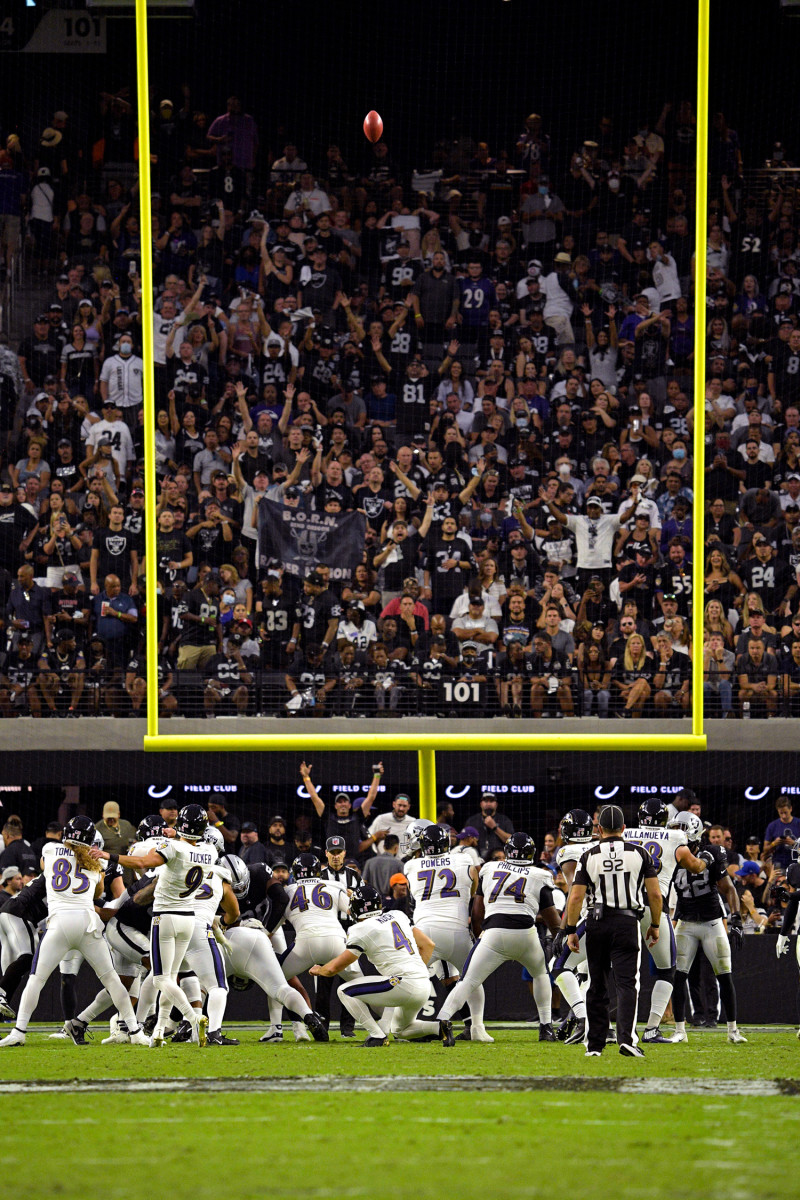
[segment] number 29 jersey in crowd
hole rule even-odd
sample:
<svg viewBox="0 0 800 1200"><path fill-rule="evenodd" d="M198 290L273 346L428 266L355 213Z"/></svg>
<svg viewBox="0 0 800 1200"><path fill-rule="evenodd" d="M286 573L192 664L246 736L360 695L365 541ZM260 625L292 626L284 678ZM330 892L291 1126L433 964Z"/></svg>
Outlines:
<svg viewBox="0 0 800 1200"><path fill-rule="evenodd" d="M165 859L165 867L157 875L153 906L154 913L172 912L194 915L198 890L219 871L214 870L218 859L218 851L209 844L200 842L195 844L175 838L170 840L166 838L157 842L153 848Z"/></svg>
<svg viewBox="0 0 800 1200"><path fill-rule="evenodd" d="M397 910L366 918L352 927L347 935L347 948L356 953L364 953L380 974L387 977L412 978L428 981L428 971L420 955L414 939L411 922L404 912Z"/></svg>
<svg viewBox="0 0 800 1200"><path fill-rule="evenodd" d="M509 861L493 861L485 864L480 871L479 885L484 899L485 911L484 930L495 928L529 928L533 926L540 910L552 906L552 875L549 871L529 863Z"/></svg>
<svg viewBox="0 0 800 1200"><path fill-rule="evenodd" d="M665 904L669 898L673 878L677 869L676 854L679 847L689 845L685 833L680 830L657 827L626 827L624 833L625 840L638 843L648 852L656 869L658 882Z"/></svg>
<svg viewBox="0 0 800 1200"><path fill-rule="evenodd" d="M79 866L76 856L69 846L61 843L46 842L42 850L43 870L46 886L48 912L50 916L60 912L84 909L94 912L94 899L97 886L103 879L102 865L98 863L98 872L85 871Z"/></svg>
<svg viewBox="0 0 800 1200"><path fill-rule="evenodd" d="M428 922L439 925L455 924L464 928L468 922L472 880L470 876L471 862L464 856L447 853L441 855L411 859L403 865L411 894L415 901L414 915L415 923Z"/></svg>

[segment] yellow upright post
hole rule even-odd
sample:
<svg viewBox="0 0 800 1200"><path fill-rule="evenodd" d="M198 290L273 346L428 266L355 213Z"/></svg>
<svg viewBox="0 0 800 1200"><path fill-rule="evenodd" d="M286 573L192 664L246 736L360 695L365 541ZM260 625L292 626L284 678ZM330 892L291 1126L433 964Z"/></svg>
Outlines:
<svg viewBox="0 0 800 1200"><path fill-rule="evenodd" d="M147 737L158 736L158 694L157 661L158 657L156 524L155 419L153 348L153 297L150 146L147 22L147 0L136 0L137 89L138 111L139 179L141 246L141 315L143 355L145 482L146 627L147 693L146 697Z"/></svg>
<svg viewBox="0 0 800 1200"><path fill-rule="evenodd" d="M419 817L432 821L436 821L436 762L434 749L423 749L418 751L418 771L420 800Z"/></svg>
<svg viewBox="0 0 800 1200"><path fill-rule="evenodd" d="M693 658L692 667L692 733L698 737L703 735L703 631L705 429L706 293L707 217L709 22L709 0L698 0L697 91L696 213L694 339L693 523L692 566L693 592L692 623Z"/></svg>

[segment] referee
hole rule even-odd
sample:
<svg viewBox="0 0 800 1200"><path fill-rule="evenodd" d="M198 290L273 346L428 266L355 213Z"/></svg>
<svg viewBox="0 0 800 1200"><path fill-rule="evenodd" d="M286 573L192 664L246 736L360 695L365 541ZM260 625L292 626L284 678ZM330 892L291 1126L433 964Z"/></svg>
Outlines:
<svg viewBox="0 0 800 1200"><path fill-rule="evenodd" d="M622 835L625 825L623 812L617 805L606 805L599 811L600 840L585 852L580 861L569 896L565 930L569 947L574 953L579 951L577 928L584 899L589 891L589 909L586 926L585 945L590 982L586 998L588 1031L586 1056L599 1056L604 1048L609 1024L607 977L609 969L613 969L617 993L617 1037L620 1055L644 1058L643 1052L634 1042L638 997L638 973L640 946L640 921L643 910L642 896L646 893L652 917L646 940L650 947L658 940L662 903L656 870L648 853L641 845L625 841Z"/></svg>
<svg viewBox="0 0 800 1200"><path fill-rule="evenodd" d="M327 838L325 845L327 864L320 872L320 877L343 884L350 894L360 885L361 879L359 872L350 866L345 866L346 848L346 839L340 835L334 835ZM315 979L316 987L315 1009L322 1018L327 1029L330 1022L330 1007L333 979L320 976ZM355 1038L355 1020L342 1004L340 1016L340 1031L343 1038ZM342 922L346 927L348 923L345 918Z"/></svg>

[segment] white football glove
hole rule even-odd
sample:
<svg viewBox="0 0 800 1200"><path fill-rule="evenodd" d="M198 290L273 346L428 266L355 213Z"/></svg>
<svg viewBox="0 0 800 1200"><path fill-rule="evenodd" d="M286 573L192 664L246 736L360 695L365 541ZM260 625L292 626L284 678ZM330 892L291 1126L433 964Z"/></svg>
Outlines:
<svg viewBox="0 0 800 1200"><path fill-rule="evenodd" d="M787 953L788 949L789 938L788 935L777 935L776 954L778 958Z"/></svg>
<svg viewBox="0 0 800 1200"><path fill-rule="evenodd" d="M267 932L263 924L257 918L247 918L240 921L238 928L250 928L259 930L265 933Z"/></svg>
<svg viewBox="0 0 800 1200"><path fill-rule="evenodd" d="M212 922L212 931L216 941L225 949L232 950L232 944L225 936L220 919L217 915Z"/></svg>

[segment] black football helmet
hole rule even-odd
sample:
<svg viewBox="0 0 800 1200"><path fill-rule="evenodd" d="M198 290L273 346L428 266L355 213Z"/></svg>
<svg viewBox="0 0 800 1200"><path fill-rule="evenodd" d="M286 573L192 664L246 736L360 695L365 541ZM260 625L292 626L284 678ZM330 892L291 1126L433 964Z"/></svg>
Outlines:
<svg viewBox="0 0 800 1200"><path fill-rule="evenodd" d="M87 816L79 815L69 820L62 831L62 839L65 844L76 843L91 847L94 843L96 828L94 822Z"/></svg>
<svg viewBox="0 0 800 1200"><path fill-rule="evenodd" d="M420 845L423 855L440 855L450 851L450 834L442 825L434 824L425 827L422 831L419 838Z"/></svg>
<svg viewBox="0 0 800 1200"><path fill-rule="evenodd" d="M507 860L525 862L534 860L536 853L535 843L529 834L522 832L515 832L504 845L505 856Z"/></svg>
<svg viewBox="0 0 800 1200"><path fill-rule="evenodd" d="M319 859L312 853L301 853L294 861L292 865L292 873L295 880L307 880L319 877L321 870L321 864Z"/></svg>
<svg viewBox="0 0 800 1200"><path fill-rule="evenodd" d="M137 837L140 842L150 838L162 836L165 826L163 819L157 814L151 814L142 819L137 828Z"/></svg>
<svg viewBox="0 0 800 1200"><path fill-rule="evenodd" d="M354 891L350 899L349 912L352 919L358 921L372 915L382 913L382 898L376 889L362 882Z"/></svg>
<svg viewBox="0 0 800 1200"><path fill-rule="evenodd" d="M643 827L666 827L669 816L669 810L666 804L655 796L646 800L638 808L638 826Z"/></svg>
<svg viewBox="0 0 800 1200"><path fill-rule="evenodd" d="M564 815L560 823L559 830L563 843L582 843L591 841L593 833L593 824L591 815L586 811L580 808L573 808Z"/></svg>
<svg viewBox="0 0 800 1200"><path fill-rule="evenodd" d="M177 832L181 837L193 840L199 840L206 831L208 824L208 818L206 810L199 804L193 803L183 807L179 813L175 828Z"/></svg>

